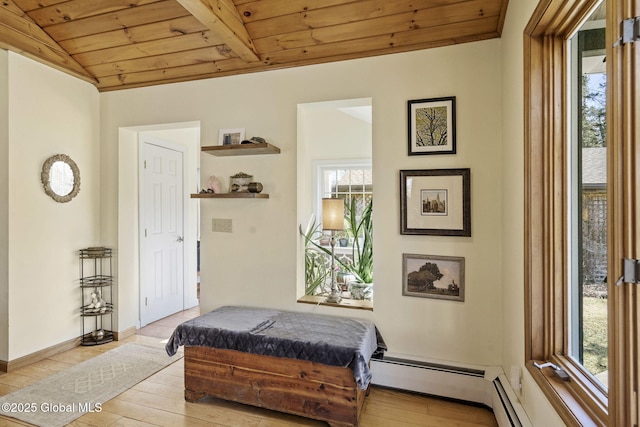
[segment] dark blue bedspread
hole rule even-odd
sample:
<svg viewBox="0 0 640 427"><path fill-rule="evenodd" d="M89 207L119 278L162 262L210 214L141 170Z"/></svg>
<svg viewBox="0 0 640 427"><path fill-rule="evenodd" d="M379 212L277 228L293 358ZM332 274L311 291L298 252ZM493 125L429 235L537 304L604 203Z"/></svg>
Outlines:
<svg viewBox="0 0 640 427"><path fill-rule="evenodd" d="M386 350L386 346L372 321L324 315L234 306L222 307L183 323L176 328L166 345L166 350L169 355L174 355L180 345L191 346L200 346L241 351L256 354L305 360L334 366L349 367L353 370L356 382L361 389L366 389L371 379L371 374L368 363L374 353L379 354Z"/></svg>

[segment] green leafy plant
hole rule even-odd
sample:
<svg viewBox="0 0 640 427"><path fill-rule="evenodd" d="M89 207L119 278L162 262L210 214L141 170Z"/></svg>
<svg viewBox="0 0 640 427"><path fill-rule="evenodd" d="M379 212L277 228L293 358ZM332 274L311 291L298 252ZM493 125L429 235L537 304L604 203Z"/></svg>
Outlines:
<svg viewBox="0 0 640 427"><path fill-rule="evenodd" d="M307 227L303 232L301 224L299 228L300 233L305 239L305 295L313 295L325 292L324 288L328 280L331 276L330 268L326 264L324 256L312 248L310 244L318 246L314 241L322 235L320 228L320 224L316 223L315 217L312 217Z"/></svg>
<svg viewBox="0 0 640 427"><path fill-rule="evenodd" d="M373 248L372 229L373 225L372 218L372 199L367 203L360 217L357 217L357 202L356 198L352 198L348 206L348 211L345 217L348 233L353 236L352 258L354 261L351 272L355 274L359 282L366 283L373 283Z"/></svg>
<svg viewBox="0 0 640 427"><path fill-rule="evenodd" d="M335 257L335 263L341 271L352 273L355 277L356 282L369 284L373 282L373 250L372 229L373 225L372 218L372 201L368 202L359 218L357 214L357 200L353 197L347 207L347 211L345 215L346 233L353 236L352 258L353 262L345 262ZM315 238L322 234L314 219L305 232L299 225L300 234L305 238L305 266L307 266L307 258L311 267L316 267L310 260L316 255L324 253L329 259L332 255L330 249L316 243ZM315 290L320 284L315 283L321 276L312 270L305 270L306 279L311 281L306 284L307 289L313 288ZM330 275L330 268L325 267L328 275L323 277L323 283Z"/></svg>

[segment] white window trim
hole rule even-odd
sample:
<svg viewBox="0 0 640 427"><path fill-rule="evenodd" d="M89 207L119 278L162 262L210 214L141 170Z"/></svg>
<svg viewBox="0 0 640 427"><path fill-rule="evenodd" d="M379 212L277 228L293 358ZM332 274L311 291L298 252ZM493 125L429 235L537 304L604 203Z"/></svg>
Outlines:
<svg viewBox="0 0 640 427"><path fill-rule="evenodd" d="M313 200L313 211L318 219L322 219L321 202L323 192L322 183L322 178L324 170L330 170L342 168L347 169L359 169L368 168L372 169L372 159L368 158L361 158L357 159L324 159L312 161L313 172L313 181L312 183L314 191Z"/></svg>

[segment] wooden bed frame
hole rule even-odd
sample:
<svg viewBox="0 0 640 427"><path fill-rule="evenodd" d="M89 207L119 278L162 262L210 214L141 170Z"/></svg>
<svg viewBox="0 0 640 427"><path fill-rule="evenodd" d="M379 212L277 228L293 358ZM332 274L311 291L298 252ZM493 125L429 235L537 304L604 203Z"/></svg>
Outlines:
<svg viewBox="0 0 640 427"><path fill-rule="evenodd" d="M366 392L357 386L352 369L345 367L331 366L303 360L258 355L231 350L225 350L195 346L186 346L184 355L185 371L185 399L190 402L194 402L206 395L328 422L331 427L358 426Z"/></svg>

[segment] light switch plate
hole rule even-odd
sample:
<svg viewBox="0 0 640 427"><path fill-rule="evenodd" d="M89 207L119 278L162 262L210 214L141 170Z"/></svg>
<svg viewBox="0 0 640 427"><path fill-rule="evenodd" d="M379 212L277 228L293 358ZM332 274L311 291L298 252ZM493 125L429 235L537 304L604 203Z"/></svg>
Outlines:
<svg viewBox="0 0 640 427"><path fill-rule="evenodd" d="M232 221L231 219L227 219L213 218L212 221L212 231L215 232L222 232L231 233L232 231Z"/></svg>

